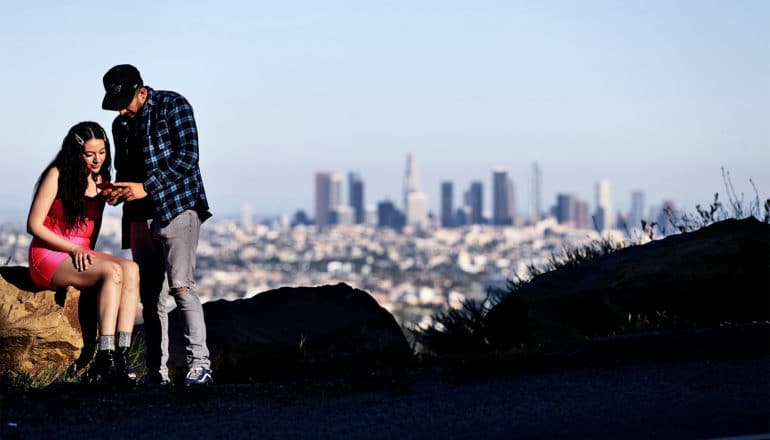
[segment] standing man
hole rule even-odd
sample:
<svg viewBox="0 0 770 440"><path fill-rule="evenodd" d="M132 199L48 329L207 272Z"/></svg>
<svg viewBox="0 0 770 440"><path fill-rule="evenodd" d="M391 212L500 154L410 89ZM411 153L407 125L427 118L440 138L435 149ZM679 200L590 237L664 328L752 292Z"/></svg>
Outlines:
<svg viewBox="0 0 770 440"><path fill-rule="evenodd" d="M102 103L103 109L119 112L112 125L115 154L116 180L114 189L104 191L111 206L124 201L122 223L123 228L122 247L131 249L133 258L140 268L140 291L146 335L147 384L163 386L170 385L167 364L169 353L168 313L176 306L180 309L184 322L188 370L184 385L205 385L213 382L206 339L206 330L202 306L196 292L194 277L197 248L201 223L211 216L199 167L198 137L192 107L184 97L175 92L156 90L144 85L139 71L131 64L113 66L103 77L105 96Z"/></svg>

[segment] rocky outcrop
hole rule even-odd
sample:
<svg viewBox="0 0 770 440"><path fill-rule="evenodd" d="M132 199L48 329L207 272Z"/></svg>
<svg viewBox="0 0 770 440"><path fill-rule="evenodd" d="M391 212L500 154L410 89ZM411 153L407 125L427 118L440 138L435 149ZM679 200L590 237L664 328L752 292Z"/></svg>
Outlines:
<svg viewBox="0 0 770 440"><path fill-rule="evenodd" d="M355 372L379 366L391 365L411 359L412 351L398 324L390 313L378 305L366 292L341 284L315 287L286 287L261 293L251 298L232 301L220 300L204 304L208 336L207 340L218 382L241 382L269 376L311 373L327 369ZM169 317L172 327L172 366L184 366L183 344L178 312L174 310Z"/></svg>
<svg viewBox="0 0 770 440"><path fill-rule="evenodd" d="M211 357L219 382L242 382L261 377L350 368L366 370L373 367L391 365L411 359L412 351L395 319L367 293L344 284L332 286L283 288L266 292L249 299L231 301L219 300L204 305ZM52 379L74 363L81 368L92 358L96 328L94 320L84 319L96 314L93 302L94 295L71 288L60 292L39 289L30 281L27 267L2 267L0 271L0 372L5 376L21 375L44 379ZM170 316L172 341L171 367L184 373L184 347L181 319L175 310Z"/></svg>
<svg viewBox="0 0 770 440"><path fill-rule="evenodd" d="M726 220L693 232L680 234L646 244L622 249L585 264L564 268L537 276L513 294L506 297L486 315L484 322L490 342L499 347L512 347L524 341L551 347L583 341L589 338L630 330L642 320L646 326L693 327L770 320L770 225L752 218L741 220ZM528 323L521 326L521 313L524 308Z"/></svg>
<svg viewBox="0 0 770 440"><path fill-rule="evenodd" d="M30 281L27 267L0 267L0 370L5 375L22 375L39 379L56 377L80 357L83 344L81 324L77 315L81 296L79 291L73 288L60 292L39 289Z"/></svg>

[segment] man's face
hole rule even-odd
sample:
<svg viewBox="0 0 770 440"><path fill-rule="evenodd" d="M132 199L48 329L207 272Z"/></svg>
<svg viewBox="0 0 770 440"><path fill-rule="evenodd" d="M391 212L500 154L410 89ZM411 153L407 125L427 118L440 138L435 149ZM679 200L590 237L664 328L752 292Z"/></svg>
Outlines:
<svg viewBox="0 0 770 440"><path fill-rule="evenodd" d="M123 109L119 110L120 115L130 118L134 118L139 112L142 108L146 101L147 97L147 91L145 87L140 87L136 92L131 102Z"/></svg>

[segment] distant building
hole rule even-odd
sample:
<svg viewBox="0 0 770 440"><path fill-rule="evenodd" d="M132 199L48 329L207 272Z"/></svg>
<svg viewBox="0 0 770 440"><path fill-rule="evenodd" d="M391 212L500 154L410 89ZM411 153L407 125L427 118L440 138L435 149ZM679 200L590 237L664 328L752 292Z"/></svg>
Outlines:
<svg viewBox="0 0 770 440"><path fill-rule="evenodd" d="M452 182L446 181L441 183L441 205L440 209L441 215L440 219L442 227L454 227L453 210L453 186Z"/></svg>
<svg viewBox="0 0 770 440"><path fill-rule="evenodd" d="M532 221L537 222L542 216L542 188L542 178L540 168L538 163L534 161L533 165L532 200L533 200L532 213Z"/></svg>
<svg viewBox="0 0 770 440"><path fill-rule="evenodd" d="M471 224L484 224L483 211L483 183L475 180L471 185L468 195L468 202L471 212Z"/></svg>
<svg viewBox="0 0 770 440"><path fill-rule="evenodd" d="M557 194L556 217L559 224L568 224L570 223L575 224L576 214L576 197L571 194L562 194Z"/></svg>
<svg viewBox="0 0 770 440"><path fill-rule="evenodd" d="M592 227L590 219L589 208L589 204L587 201L575 198L575 218L574 220L575 228L580 229L591 229Z"/></svg>
<svg viewBox="0 0 770 440"><path fill-rule="evenodd" d="M595 184L595 199L596 209L594 217L595 224L597 231L602 231L614 227L613 221L614 217L612 213L610 189L609 180L603 179Z"/></svg>
<svg viewBox="0 0 770 440"><path fill-rule="evenodd" d="M354 211L352 207L343 205L340 205L330 211L332 217L330 223L338 225L351 225L355 224L355 216Z"/></svg>
<svg viewBox="0 0 770 440"><path fill-rule="evenodd" d="M365 209L365 224L369 226L378 226L378 214L376 205L367 205Z"/></svg>
<svg viewBox="0 0 770 440"><path fill-rule="evenodd" d="M241 208L241 216L240 225L242 230L246 231L250 231L253 226L253 216L250 204L244 204Z"/></svg>
<svg viewBox="0 0 770 440"><path fill-rule="evenodd" d="M311 220L308 218L307 213L303 210L300 210L296 211L293 217L291 222L292 226L301 225L306 225L311 224Z"/></svg>
<svg viewBox="0 0 770 440"><path fill-rule="evenodd" d="M514 222L515 201L514 194L513 183L508 175L508 171L502 168L499 168L493 171L493 204L492 223L495 225L512 225Z"/></svg>
<svg viewBox="0 0 770 440"><path fill-rule="evenodd" d="M405 222L403 214L395 207L392 201L387 200L378 203L377 207L378 225L380 227L387 227L399 230L403 228Z"/></svg>
<svg viewBox="0 0 770 440"><path fill-rule="evenodd" d="M607 228L606 226L608 222L607 216L607 212L605 208L599 205L596 209L592 218L594 225L594 229L600 232L606 230Z"/></svg>
<svg viewBox="0 0 770 440"><path fill-rule="evenodd" d="M455 211L454 222L455 226L466 226L472 224L472 220L471 209L469 206L465 205Z"/></svg>
<svg viewBox="0 0 770 440"><path fill-rule="evenodd" d="M628 220L628 227L629 231L635 229L641 229L641 222L643 218L644 214L645 205L644 196L644 192L640 190L636 190L631 192L631 207L630 216Z"/></svg>
<svg viewBox="0 0 770 440"><path fill-rule="evenodd" d="M403 194L403 206L404 212L408 212L408 197L410 193L420 191L420 186L419 175L414 157L411 153L407 155L406 173L405 171Z"/></svg>
<svg viewBox="0 0 770 440"><path fill-rule="evenodd" d="M623 229L630 232L632 228L630 226L630 213L621 212L619 211L615 219L615 224L617 228ZM640 229L639 227L632 229Z"/></svg>
<svg viewBox="0 0 770 440"><path fill-rule="evenodd" d="M656 219L658 232L664 236L677 232L677 229L674 223L679 218L679 214L676 209L675 204L672 200L665 200L662 205L659 211Z"/></svg>
<svg viewBox="0 0 770 440"><path fill-rule="evenodd" d="M425 228L428 223L427 200L427 196L424 192L417 191L409 193L407 206L408 208L405 214L406 218L406 225L413 226L420 228Z"/></svg>
<svg viewBox="0 0 770 440"><path fill-rule="evenodd" d="M364 223L365 219L364 196L364 184L362 178L358 173L350 172L348 175L348 205L353 209L354 215L354 223L359 224Z"/></svg>
<svg viewBox="0 0 770 440"><path fill-rule="evenodd" d="M340 174L333 172L317 172L315 178L315 222L317 226L322 227L332 224L332 211L341 204L342 198L342 178Z"/></svg>

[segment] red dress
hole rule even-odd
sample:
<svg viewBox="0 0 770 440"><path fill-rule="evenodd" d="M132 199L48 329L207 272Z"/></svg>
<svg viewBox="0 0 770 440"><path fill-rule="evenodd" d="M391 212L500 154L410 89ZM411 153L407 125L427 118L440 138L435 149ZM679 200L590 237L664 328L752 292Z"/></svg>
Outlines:
<svg viewBox="0 0 770 440"><path fill-rule="evenodd" d="M102 197L95 197L85 197L85 222L72 229L66 229L64 212L61 199L57 197L54 201L43 224L56 234L81 247L89 249L96 222L101 220L106 200ZM29 265L30 275L35 284L42 288L50 288L51 281L58 267L70 257L69 253L52 249L44 241L34 237L30 245L29 254Z"/></svg>

